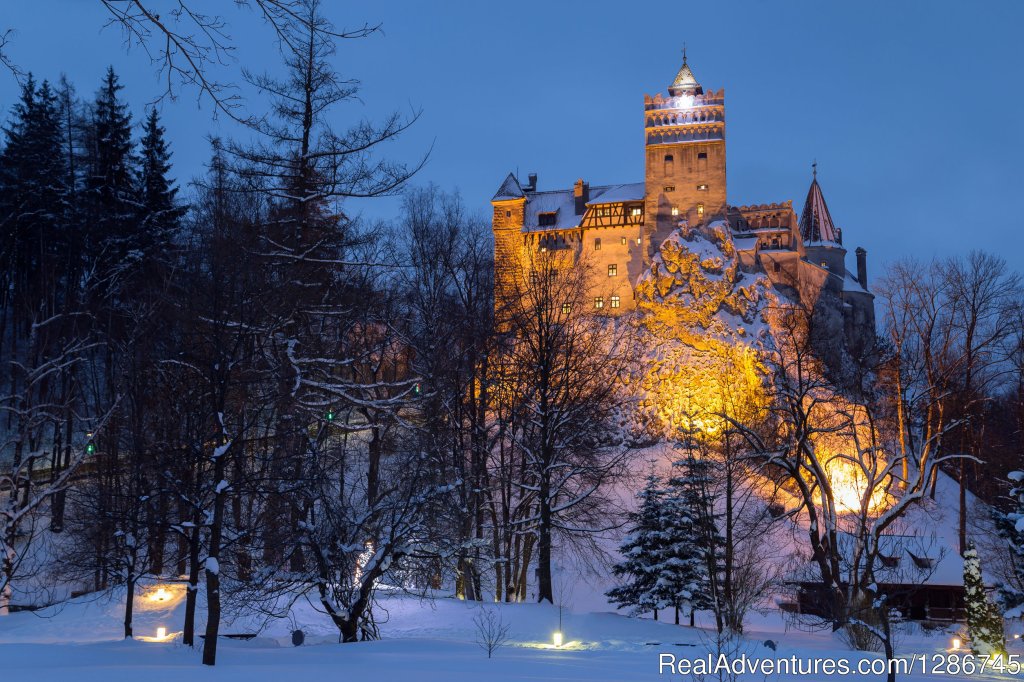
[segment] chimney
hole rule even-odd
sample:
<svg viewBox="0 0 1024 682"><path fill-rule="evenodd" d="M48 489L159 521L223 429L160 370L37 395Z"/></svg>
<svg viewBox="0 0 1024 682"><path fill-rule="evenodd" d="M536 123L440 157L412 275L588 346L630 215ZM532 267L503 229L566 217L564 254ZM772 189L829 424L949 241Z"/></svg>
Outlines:
<svg viewBox="0 0 1024 682"><path fill-rule="evenodd" d="M583 215L586 209L586 204L589 200L589 184L584 182L581 178L576 181L574 188L575 210L575 215Z"/></svg>
<svg viewBox="0 0 1024 682"><path fill-rule="evenodd" d="M868 290L867 281L866 250L859 246L855 251L857 264L857 279L863 289Z"/></svg>
<svg viewBox="0 0 1024 682"><path fill-rule="evenodd" d="M536 192L537 188L537 179L538 177L536 173L530 173L528 176L528 191Z"/></svg>

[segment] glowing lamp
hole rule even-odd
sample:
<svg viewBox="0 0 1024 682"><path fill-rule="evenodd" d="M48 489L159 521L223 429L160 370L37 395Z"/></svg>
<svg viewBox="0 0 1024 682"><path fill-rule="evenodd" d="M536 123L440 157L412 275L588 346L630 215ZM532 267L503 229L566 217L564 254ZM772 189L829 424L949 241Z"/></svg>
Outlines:
<svg viewBox="0 0 1024 682"><path fill-rule="evenodd" d="M166 627L158 627L157 630L156 638L161 640L166 638L167 633Z"/></svg>
<svg viewBox="0 0 1024 682"><path fill-rule="evenodd" d="M161 587L155 592L151 598L154 601L166 601L170 596L166 589Z"/></svg>
<svg viewBox="0 0 1024 682"><path fill-rule="evenodd" d="M952 642L952 649L954 650L958 650L962 647L962 642L960 638L953 637Z"/></svg>
<svg viewBox="0 0 1024 682"><path fill-rule="evenodd" d="M557 648L562 646L563 642L563 635L561 631L555 631L553 634L553 645Z"/></svg>
<svg viewBox="0 0 1024 682"><path fill-rule="evenodd" d="M1020 634L1014 634L1013 637L1015 640L1019 640L1020 638Z"/></svg>

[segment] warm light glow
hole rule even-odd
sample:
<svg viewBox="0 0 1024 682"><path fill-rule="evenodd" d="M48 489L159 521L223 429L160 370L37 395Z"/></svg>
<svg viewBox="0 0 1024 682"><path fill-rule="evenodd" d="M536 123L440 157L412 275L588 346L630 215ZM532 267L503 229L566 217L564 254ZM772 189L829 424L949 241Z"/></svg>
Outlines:
<svg viewBox="0 0 1024 682"><path fill-rule="evenodd" d="M860 513L864 504L864 496L867 485L864 474L853 462L841 457L832 457L825 465L831 487L836 508L839 513ZM884 506L885 498L885 492L877 485L867 500L867 512L876 512Z"/></svg>
<svg viewBox="0 0 1024 682"><path fill-rule="evenodd" d="M373 541L367 541L364 547L364 551L360 553L356 560L356 568L354 576L354 582L359 583L362 577L365 568L367 564L373 556L375 552Z"/></svg>
<svg viewBox="0 0 1024 682"><path fill-rule="evenodd" d="M167 601L170 597L170 593L163 587L161 587L147 597L152 601Z"/></svg>
<svg viewBox="0 0 1024 682"><path fill-rule="evenodd" d="M167 631L166 627L158 627L157 630L156 638L160 640L166 639L167 635Z"/></svg>
<svg viewBox="0 0 1024 682"><path fill-rule="evenodd" d="M553 643L556 648L563 646L563 635L560 631L556 631L553 635Z"/></svg>
<svg viewBox="0 0 1024 682"><path fill-rule="evenodd" d="M140 599L137 603L137 608L141 611L164 611L176 607L186 596L185 584L165 583L157 584L145 589L140 595Z"/></svg>
<svg viewBox="0 0 1024 682"><path fill-rule="evenodd" d="M952 641L952 649L954 650L958 650L962 647L962 642L960 638L953 638Z"/></svg>

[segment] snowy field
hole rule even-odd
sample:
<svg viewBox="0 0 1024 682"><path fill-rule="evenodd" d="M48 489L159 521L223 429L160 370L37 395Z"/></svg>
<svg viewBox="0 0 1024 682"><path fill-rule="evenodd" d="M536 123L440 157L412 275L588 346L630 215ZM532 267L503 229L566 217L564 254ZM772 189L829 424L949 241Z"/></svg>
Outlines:
<svg viewBox="0 0 1024 682"><path fill-rule="evenodd" d="M510 628L510 641L489 660L477 644L472 618L479 607L448 598L425 600L395 595L382 599L382 641L340 646L328 621L307 606L293 612L294 623L308 635L302 647L292 647L288 620L266 623L256 638L246 641L224 639L220 644L216 669L202 667L199 653L181 645L176 636L185 608L178 592L165 602L155 603L140 599L134 627L141 638L155 637L158 628L167 628L167 641L125 641L121 640L122 599L79 598L38 613L18 612L0 620L0 681L158 682L190 679L247 682L290 680L458 681L467 680L642 680L699 678L658 670L662 654L691 660L708 655L710 631L586 609L563 613L562 629L566 642L560 650L552 647L552 633L558 629L558 607L527 604L496 606ZM861 657L829 633L788 630L778 615L755 617L739 651L752 658L857 659ZM944 654L950 643L950 633L906 635L899 650L904 654ZM885 679L881 676L745 675L742 680ZM989 680L1020 678L1007 674L961 676L917 673L899 678L912 681L960 679ZM244 617L222 626L223 633L250 633L262 624ZM1024 654L1019 640L1011 642L1010 653ZM766 639L776 644L775 652L765 646Z"/></svg>

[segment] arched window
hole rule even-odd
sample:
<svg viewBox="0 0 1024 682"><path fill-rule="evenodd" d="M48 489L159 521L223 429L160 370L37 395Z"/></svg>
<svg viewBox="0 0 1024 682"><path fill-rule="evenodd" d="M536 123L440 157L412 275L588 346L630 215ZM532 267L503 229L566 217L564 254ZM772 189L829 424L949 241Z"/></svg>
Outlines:
<svg viewBox="0 0 1024 682"><path fill-rule="evenodd" d="M667 154L664 158L664 175L667 177L674 175L674 158L672 154Z"/></svg>

